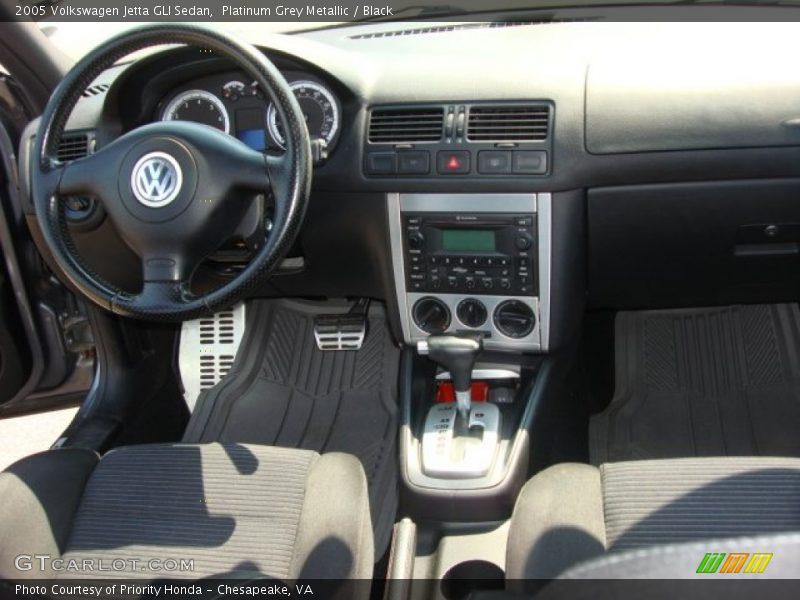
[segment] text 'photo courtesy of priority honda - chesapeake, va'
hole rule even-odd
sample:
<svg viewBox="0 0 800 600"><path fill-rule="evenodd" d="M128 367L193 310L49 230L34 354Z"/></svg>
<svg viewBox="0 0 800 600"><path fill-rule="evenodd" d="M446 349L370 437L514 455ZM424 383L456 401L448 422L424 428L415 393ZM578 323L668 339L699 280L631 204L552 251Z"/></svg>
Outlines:
<svg viewBox="0 0 800 600"><path fill-rule="evenodd" d="M267 600L784 600L800 594L800 0L0 0L0 600Z"/></svg>

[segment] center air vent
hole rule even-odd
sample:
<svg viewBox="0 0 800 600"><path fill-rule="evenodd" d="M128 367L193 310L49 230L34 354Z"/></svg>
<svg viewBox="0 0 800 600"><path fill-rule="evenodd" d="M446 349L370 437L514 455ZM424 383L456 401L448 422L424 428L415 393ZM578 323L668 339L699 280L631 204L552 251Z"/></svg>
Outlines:
<svg viewBox="0 0 800 600"><path fill-rule="evenodd" d="M373 143L433 142L439 141L442 137L444 117L444 108L429 107L431 108L400 108L374 109L371 114L369 130L369 141Z"/></svg>
<svg viewBox="0 0 800 600"><path fill-rule="evenodd" d="M77 134L64 134L60 142L57 153L58 160L62 162L66 162L85 157L89 154L89 135L86 133L79 133Z"/></svg>
<svg viewBox="0 0 800 600"><path fill-rule="evenodd" d="M467 139L472 142L537 141L547 140L549 132L549 115L550 109L548 105L503 105L501 106L478 106L470 108L469 113L467 131Z"/></svg>

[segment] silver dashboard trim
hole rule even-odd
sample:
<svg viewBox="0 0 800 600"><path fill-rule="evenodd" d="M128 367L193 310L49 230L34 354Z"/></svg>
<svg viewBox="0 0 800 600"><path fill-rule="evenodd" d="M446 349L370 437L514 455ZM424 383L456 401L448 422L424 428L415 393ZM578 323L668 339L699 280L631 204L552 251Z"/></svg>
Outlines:
<svg viewBox="0 0 800 600"><path fill-rule="evenodd" d="M416 300L425 296L433 296L443 299L454 314L448 331L467 328L458 323L454 313L457 302L468 297L476 297L485 303L489 312L488 322L495 340L486 340L485 345L489 348L501 350L546 352L549 348L550 331L552 198L550 193L536 194L410 194L388 193L386 198L394 283L401 325L405 343L412 344L427 337L426 333L418 329L411 318L411 308ZM456 212L537 213L537 223L539 262L539 297L495 296L407 292L402 241L402 212ZM503 299L517 298L532 307L537 317L536 327L527 337L518 340L497 333L492 322L492 309Z"/></svg>
<svg viewBox="0 0 800 600"><path fill-rule="evenodd" d="M457 212L480 213L526 213L537 212L537 194L503 193L495 194L491 193L471 194L463 193L445 194L423 193L408 193L399 195L401 212Z"/></svg>

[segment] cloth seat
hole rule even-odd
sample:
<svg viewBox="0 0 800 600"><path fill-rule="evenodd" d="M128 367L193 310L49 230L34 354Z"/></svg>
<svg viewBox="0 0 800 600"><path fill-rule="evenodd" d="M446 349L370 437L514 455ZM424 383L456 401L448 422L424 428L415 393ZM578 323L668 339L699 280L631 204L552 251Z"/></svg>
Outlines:
<svg viewBox="0 0 800 600"><path fill-rule="evenodd" d="M102 577L190 578L233 577L371 579L374 557L366 478L358 459L340 452L321 455L311 451L253 445L212 443L208 444L158 444L117 448L100 459L94 452L78 449L54 450L27 457L0 473L0 578L91 577L91 573L64 569L72 561L123 565L127 567L103 572ZM49 561L42 572L38 563L26 570L17 557L46 554L64 561L59 566ZM149 560L161 561L152 570Z"/></svg>
<svg viewBox="0 0 800 600"><path fill-rule="evenodd" d="M518 498L512 518L507 551L507 576L510 589L533 591L547 579L558 577L580 563L603 557L606 552L623 552L665 545L723 538L761 536L800 530L800 458L722 457L636 461L604 464L599 467L582 464L561 464L540 472L525 485Z"/></svg>

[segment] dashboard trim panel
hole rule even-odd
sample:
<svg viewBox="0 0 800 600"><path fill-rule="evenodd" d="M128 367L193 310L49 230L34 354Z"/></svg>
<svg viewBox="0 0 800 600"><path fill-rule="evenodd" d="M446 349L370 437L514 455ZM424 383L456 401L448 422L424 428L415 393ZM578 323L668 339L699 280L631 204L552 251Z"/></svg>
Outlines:
<svg viewBox="0 0 800 600"><path fill-rule="evenodd" d="M551 242L552 222L552 194L411 194L389 193L386 197L394 282L401 326L405 343L413 344L429 335L418 328L411 317L412 306L420 297L433 296L443 300L454 314L458 302L471 296L467 294L437 294L408 292L406 282L403 246L402 212L470 212L537 213L537 225L539 273L539 295L532 297L504 296L479 296L486 303L490 313L502 300L513 299L522 301L533 309L537 322L532 332L521 339L510 338L499 333L489 319L492 336L483 342L487 349L546 352L550 345ZM446 331L452 332L461 328L454 315Z"/></svg>

